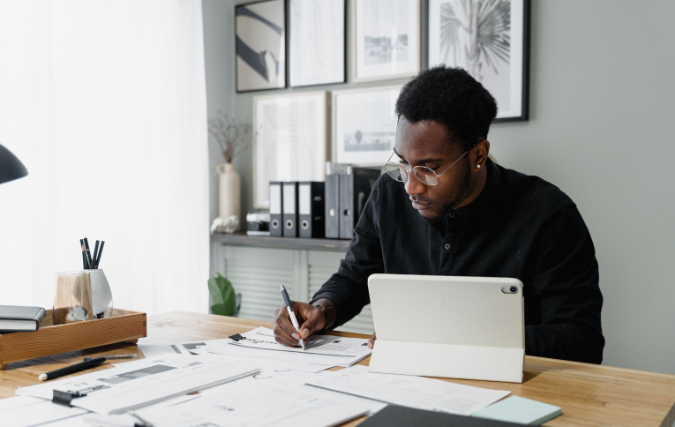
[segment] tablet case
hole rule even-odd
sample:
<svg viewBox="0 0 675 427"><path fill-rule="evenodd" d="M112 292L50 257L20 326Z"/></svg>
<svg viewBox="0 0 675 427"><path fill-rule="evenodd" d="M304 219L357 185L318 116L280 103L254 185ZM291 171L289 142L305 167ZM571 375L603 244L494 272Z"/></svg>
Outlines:
<svg viewBox="0 0 675 427"><path fill-rule="evenodd" d="M374 324L377 337L370 364L370 372L374 372L521 383L523 378L524 352L524 324L522 284L518 279L469 277L375 274L369 277L369 288ZM514 286L516 293L503 293Z"/></svg>

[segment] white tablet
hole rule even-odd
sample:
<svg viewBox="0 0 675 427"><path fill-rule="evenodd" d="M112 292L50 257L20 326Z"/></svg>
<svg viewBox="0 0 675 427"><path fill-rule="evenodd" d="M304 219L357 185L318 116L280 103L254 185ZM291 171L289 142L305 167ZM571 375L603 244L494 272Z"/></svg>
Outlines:
<svg viewBox="0 0 675 427"><path fill-rule="evenodd" d="M522 285L518 279L471 277L375 274L369 277L369 288L374 322L377 339L370 365L370 371L405 374L516 382L522 382L522 371L524 359L524 319Z"/></svg>

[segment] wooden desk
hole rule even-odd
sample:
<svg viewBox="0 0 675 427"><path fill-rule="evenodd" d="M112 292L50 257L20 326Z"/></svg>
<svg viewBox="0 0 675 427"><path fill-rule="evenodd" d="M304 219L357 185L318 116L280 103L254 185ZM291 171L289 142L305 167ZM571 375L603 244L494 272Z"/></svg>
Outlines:
<svg viewBox="0 0 675 427"><path fill-rule="evenodd" d="M549 426L650 426L671 427L675 421L675 375L664 374L533 357L525 358L525 381L521 384L458 380L452 380L458 383L493 389L508 389L515 395L538 400L562 407L563 415L545 424ZM184 312L174 312L148 318L148 338L142 339L138 343L163 343L224 338L232 334L244 332L259 326L272 327L269 323L258 321ZM136 346L122 344L27 361L9 364L7 370L0 373L0 397L12 397L17 387L37 384L39 374L74 363L86 355L106 353L113 354L136 352ZM366 337L358 334L334 333L341 336ZM345 424L353 427L366 417ZM368 366L369 357L360 363Z"/></svg>

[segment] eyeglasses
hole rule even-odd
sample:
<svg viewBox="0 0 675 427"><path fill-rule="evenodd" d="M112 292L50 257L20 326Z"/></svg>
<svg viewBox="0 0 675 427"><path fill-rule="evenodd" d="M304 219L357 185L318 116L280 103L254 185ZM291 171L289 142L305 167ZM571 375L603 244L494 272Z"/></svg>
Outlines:
<svg viewBox="0 0 675 427"><path fill-rule="evenodd" d="M403 166L402 164L398 163L389 162L394 154L391 156L383 168L384 171L395 180L404 183L408 180L411 170L419 181L425 185L434 186L438 184L441 176L451 168L470 151L466 151L452 164L441 173L439 174L427 167L423 166L417 166L411 169Z"/></svg>

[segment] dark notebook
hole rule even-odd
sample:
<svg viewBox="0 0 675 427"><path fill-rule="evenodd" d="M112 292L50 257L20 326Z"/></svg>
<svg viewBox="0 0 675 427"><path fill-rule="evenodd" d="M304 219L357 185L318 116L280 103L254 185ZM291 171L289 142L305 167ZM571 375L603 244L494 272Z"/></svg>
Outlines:
<svg viewBox="0 0 675 427"><path fill-rule="evenodd" d="M0 305L0 333L15 332L32 332L37 331L46 313L45 309L38 307L16 306L8 306Z"/></svg>
<svg viewBox="0 0 675 427"><path fill-rule="evenodd" d="M517 424L480 418L474 418L465 416L422 410L399 406L389 405L360 424L359 427L408 427L413 426L436 427L511 427L522 426L521 424Z"/></svg>

